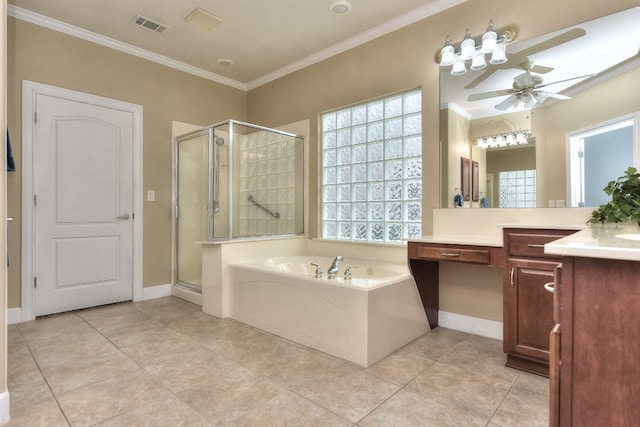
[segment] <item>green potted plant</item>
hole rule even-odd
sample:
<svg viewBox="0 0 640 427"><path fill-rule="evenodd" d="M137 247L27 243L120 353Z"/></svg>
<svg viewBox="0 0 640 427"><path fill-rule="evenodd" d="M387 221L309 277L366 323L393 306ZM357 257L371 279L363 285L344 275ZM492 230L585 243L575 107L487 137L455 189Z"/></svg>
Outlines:
<svg viewBox="0 0 640 427"><path fill-rule="evenodd" d="M586 224L595 224L631 222L640 225L640 174L635 167L629 167L625 172L625 174L614 181L610 181L604 189L605 193L611 196L612 200L608 204L600 205L598 209L594 210L591 217Z"/></svg>

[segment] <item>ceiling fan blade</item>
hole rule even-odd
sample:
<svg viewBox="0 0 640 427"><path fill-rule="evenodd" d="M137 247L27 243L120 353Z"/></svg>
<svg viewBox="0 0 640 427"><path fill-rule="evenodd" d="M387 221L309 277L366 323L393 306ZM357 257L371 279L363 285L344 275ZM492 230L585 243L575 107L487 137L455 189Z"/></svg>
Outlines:
<svg viewBox="0 0 640 427"><path fill-rule="evenodd" d="M506 110L511 107L515 105L519 102L519 100L516 94L513 94L495 106L496 109L501 110Z"/></svg>
<svg viewBox="0 0 640 427"><path fill-rule="evenodd" d="M572 98L569 96L564 95L552 92L544 91L536 91L533 93L537 93L542 94L544 98L549 97L561 100L568 100Z"/></svg>
<svg viewBox="0 0 640 427"><path fill-rule="evenodd" d="M539 85L534 88L537 89L552 85L569 81L574 80L586 78L593 76L595 74L590 74L588 75L578 76L566 79L556 81Z"/></svg>
<svg viewBox="0 0 640 427"><path fill-rule="evenodd" d="M534 65L530 70L535 73L538 74L545 74L554 70L554 68L541 65Z"/></svg>
<svg viewBox="0 0 640 427"><path fill-rule="evenodd" d="M486 99L496 97L507 95L514 93L514 89L502 89L504 90L493 91L474 94L468 96L468 101L474 101Z"/></svg>

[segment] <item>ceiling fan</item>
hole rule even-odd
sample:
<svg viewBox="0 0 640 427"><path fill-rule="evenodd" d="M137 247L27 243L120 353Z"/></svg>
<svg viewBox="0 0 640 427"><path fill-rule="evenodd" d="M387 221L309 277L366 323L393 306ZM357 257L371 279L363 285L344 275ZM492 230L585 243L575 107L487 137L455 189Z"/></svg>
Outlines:
<svg viewBox="0 0 640 427"><path fill-rule="evenodd" d="M550 97L561 100L571 99L571 97L541 89L548 86L568 81L589 77L590 75L579 76L548 83L544 83L544 79L539 75L531 73L535 66L532 61L525 61L519 65L525 72L515 77L513 83L512 88L469 95L468 100L473 101L510 95L494 107L499 110L506 110L521 103L527 108L531 108L535 105L542 102Z"/></svg>

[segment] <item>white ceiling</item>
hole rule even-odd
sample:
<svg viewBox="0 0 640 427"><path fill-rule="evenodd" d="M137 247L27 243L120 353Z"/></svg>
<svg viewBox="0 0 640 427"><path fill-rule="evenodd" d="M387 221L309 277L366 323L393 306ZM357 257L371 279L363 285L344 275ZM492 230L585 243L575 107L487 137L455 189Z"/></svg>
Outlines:
<svg viewBox="0 0 640 427"><path fill-rule="evenodd" d="M132 47L144 49L142 56L157 59L168 58L175 66L236 87L249 89L416 21L467 0L350 0L353 9L345 15L336 15L328 9L333 0L84 0L9 0L8 13L19 18L99 41L130 51ZM197 6L222 19L222 23L208 31L183 21ZM137 14L171 27L161 35L136 26L131 22ZM231 59L235 64L226 67L219 64L218 59Z"/></svg>

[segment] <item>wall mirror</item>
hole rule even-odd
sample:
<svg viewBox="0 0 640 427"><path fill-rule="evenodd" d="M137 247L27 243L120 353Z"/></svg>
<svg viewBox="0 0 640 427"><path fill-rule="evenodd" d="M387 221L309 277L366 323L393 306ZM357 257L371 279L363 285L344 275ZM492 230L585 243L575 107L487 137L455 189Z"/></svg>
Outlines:
<svg viewBox="0 0 640 427"><path fill-rule="evenodd" d="M441 208L454 207L455 188L460 187L460 157L469 158L478 165L477 182L471 184L489 203L470 202L464 207L542 207L597 206L599 199L587 196L602 191L607 182L623 174L627 166L639 166L640 101L637 91L640 76L640 6L527 40L517 39L506 48L508 62L496 65L489 64L482 70L469 70L461 75L451 76L451 67L440 67ZM619 149L610 142L601 143L598 150L574 148L581 135L591 135L622 122L629 123L629 131L612 133L616 142L623 132L630 140L630 148ZM607 153L626 153L607 171ZM578 156L587 154L588 162L571 161L571 154ZM501 138L505 147L482 148L495 145ZM601 179L583 179L597 175Z"/></svg>

